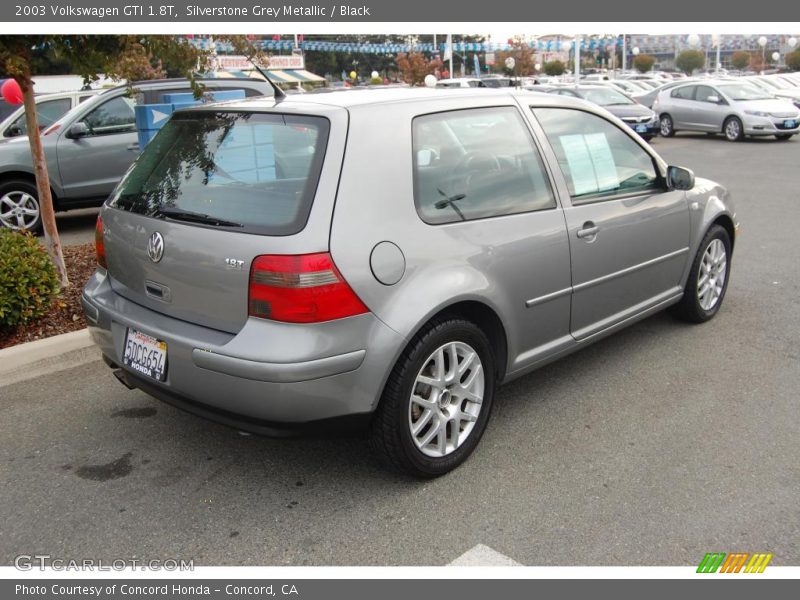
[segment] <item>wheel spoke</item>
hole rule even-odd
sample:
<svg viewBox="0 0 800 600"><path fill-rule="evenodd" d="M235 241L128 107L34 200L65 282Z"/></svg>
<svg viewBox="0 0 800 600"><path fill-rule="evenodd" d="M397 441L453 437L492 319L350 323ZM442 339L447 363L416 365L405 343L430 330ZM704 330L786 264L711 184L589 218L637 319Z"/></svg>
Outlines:
<svg viewBox="0 0 800 600"><path fill-rule="evenodd" d="M434 411L430 409L426 409L420 417L412 426L412 434L416 437L432 419L434 414Z"/></svg>
<svg viewBox="0 0 800 600"><path fill-rule="evenodd" d="M428 431L420 441L419 439L419 447L423 448L429 444L434 438L438 436L440 429L440 423L434 423L429 429Z"/></svg>
<svg viewBox="0 0 800 600"><path fill-rule="evenodd" d="M457 413L460 420L463 421L473 422L477 421L477 416L463 411L460 411Z"/></svg>
<svg viewBox="0 0 800 600"><path fill-rule="evenodd" d="M473 352L464 358L462 362L458 368L458 375L460 376L464 374L469 368L472 364L476 356L476 352Z"/></svg>
<svg viewBox="0 0 800 600"><path fill-rule="evenodd" d="M434 410L437 406L436 401L432 399L426 399L414 393L411 398L412 403L414 403L420 406L425 409Z"/></svg>
<svg viewBox="0 0 800 600"><path fill-rule="evenodd" d="M441 457L446 454L446 421L440 419L438 430L437 449Z"/></svg>
<svg viewBox="0 0 800 600"><path fill-rule="evenodd" d="M457 416L451 422L451 434L450 439L453 449L455 449L459 446L460 436L461 434L460 421Z"/></svg>

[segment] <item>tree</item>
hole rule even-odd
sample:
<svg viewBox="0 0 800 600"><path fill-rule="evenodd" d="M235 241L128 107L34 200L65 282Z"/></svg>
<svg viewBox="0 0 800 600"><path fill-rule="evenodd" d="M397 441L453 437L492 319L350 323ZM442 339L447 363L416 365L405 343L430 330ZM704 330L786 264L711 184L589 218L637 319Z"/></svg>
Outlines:
<svg viewBox="0 0 800 600"><path fill-rule="evenodd" d="M551 76L555 76L562 75L566 69L565 65L562 61L558 60L552 60L554 61L545 62L543 65L543 69L546 75Z"/></svg>
<svg viewBox="0 0 800 600"><path fill-rule="evenodd" d="M688 75L691 75L694 71L702 68L705 63L705 53L699 50L685 50L678 55L676 59L676 67Z"/></svg>
<svg viewBox="0 0 800 600"><path fill-rule="evenodd" d="M100 75L130 81L163 77L162 60L186 75L198 97L202 92L202 85L195 81L194 72L205 68L209 53L193 46L185 39L171 36L97 35L16 35L0 37L0 69L17 81L22 91L28 132L39 132L35 104L32 65L43 53L56 59L69 62L74 73L83 76L85 82L97 81ZM69 283L56 224L48 172L40 135L28 135L29 139L46 245L60 278L62 288L68 287ZM235 52L256 59L263 59L261 52L243 36L233 36L228 39L234 47Z"/></svg>
<svg viewBox="0 0 800 600"><path fill-rule="evenodd" d="M396 61L398 69L400 70L403 81L413 86L419 86L424 85L424 80L427 75L432 74L438 69L441 69L443 65L442 61L438 59L428 59L421 53L413 52L408 54L404 53L399 54Z"/></svg>
<svg viewBox="0 0 800 600"><path fill-rule="evenodd" d="M647 54L638 54L633 60L633 67L641 73L646 73L652 69L656 61L655 57Z"/></svg>
<svg viewBox="0 0 800 600"><path fill-rule="evenodd" d="M534 52L523 38L517 37L512 40L511 46L509 50L496 53L496 63L502 67L508 74L522 76L529 76L535 74L535 66L536 62ZM505 60L510 57L515 59L515 68L510 70L505 67Z"/></svg>
<svg viewBox="0 0 800 600"><path fill-rule="evenodd" d="M751 53L744 51L737 51L732 55L731 62L732 65L735 69L742 70L746 69L749 65L751 61Z"/></svg>
<svg viewBox="0 0 800 600"><path fill-rule="evenodd" d="M800 49L787 53L785 56L785 63L787 67L794 71L800 71Z"/></svg>

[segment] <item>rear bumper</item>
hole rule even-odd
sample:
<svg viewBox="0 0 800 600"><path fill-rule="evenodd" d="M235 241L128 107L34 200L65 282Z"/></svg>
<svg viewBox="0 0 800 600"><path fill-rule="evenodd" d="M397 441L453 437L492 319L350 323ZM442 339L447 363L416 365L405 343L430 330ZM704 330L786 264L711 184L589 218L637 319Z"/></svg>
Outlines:
<svg viewBox="0 0 800 600"><path fill-rule="evenodd" d="M402 337L371 314L311 325L300 325L252 319L235 335L188 323L151 310L124 298L113 290L106 274L99 271L87 282L82 298L91 336L109 362L122 367L127 382L153 396L207 417L226 415L224 420L241 429L252 430L245 422L260 423L259 429L278 431L276 424L289 424L289 429L302 424L352 415L367 415L375 409L386 376L405 343ZM126 334L129 326L167 342L166 381L160 382L146 378L121 365ZM242 422L234 425L234 415Z"/></svg>

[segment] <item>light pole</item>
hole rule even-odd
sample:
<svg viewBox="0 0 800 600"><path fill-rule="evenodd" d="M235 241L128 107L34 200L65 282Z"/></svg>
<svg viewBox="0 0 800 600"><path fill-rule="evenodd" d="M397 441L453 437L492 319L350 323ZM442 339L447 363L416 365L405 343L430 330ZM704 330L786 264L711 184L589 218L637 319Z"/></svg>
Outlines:
<svg viewBox="0 0 800 600"><path fill-rule="evenodd" d="M766 61L766 54L765 56L767 42L769 42L765 36L760 36L757 41L762 50L762 64L761 62L762 69L761 73L763 73Z"/></svg>

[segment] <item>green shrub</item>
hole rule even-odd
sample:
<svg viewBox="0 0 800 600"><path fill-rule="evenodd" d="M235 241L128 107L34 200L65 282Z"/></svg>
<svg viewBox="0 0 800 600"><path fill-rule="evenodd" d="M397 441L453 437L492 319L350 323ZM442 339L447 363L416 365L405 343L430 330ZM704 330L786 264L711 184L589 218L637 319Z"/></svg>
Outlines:
<svg viewBox="0 0 800 600"><path fill-rule="evenodd" d="M34 236L28 233L19 233L0 227L0 327L7 327L25 323L42 315L48 310L52 300L59 292L59 280L54 266L47 253Z"/></svg>
<svg viewBox="0 0 800 600"><path fill-rule="evenodd" d="M694 71L702 68L705 64L705 52L698 50L684 50L676 57L676 67L688 75L691 75Z"/></svg>
<svg viewBox="0 0 800 600"><path fill-rule="evenodd" d="M785 63L791 70L796 71L800 71L800 49L787 53L785 56Z"/></svg>
<svg viewBox="0 0 800 600"><path fill-rule="evenodd" d="M555 76L562 75L566 70L566 65L562 62L558 60L552 60L554 61L544 62L543 69L546 75L551 76Z"/></svg>
<svg viewBox="0 0 800 600"><path fill-rule="evenodd" d="M652 69L656 61L655 57L647 54L640 54L635 56L633 60L633 67L641 73L646 73Z"/></svg>

